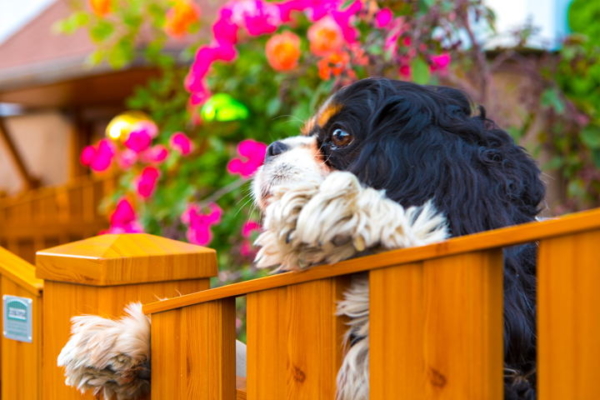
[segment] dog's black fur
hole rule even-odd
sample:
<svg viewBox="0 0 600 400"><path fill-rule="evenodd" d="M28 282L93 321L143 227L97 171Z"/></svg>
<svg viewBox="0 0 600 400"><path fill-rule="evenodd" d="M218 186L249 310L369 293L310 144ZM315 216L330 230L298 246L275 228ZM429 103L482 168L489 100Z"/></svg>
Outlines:
<svg viewBox="0 0 600 400"><path fill-rule="evenodd" d="M367 79L348 86L333 96L332 103L342 105L341 110L330 118L323 127L316 127L309 133L317 136L318 144L326 163L335 170L351 171L367 186L386 190L387 196L406 207L423 204L430 199L445 216L452 236L459 236L527 222L534 221L545 192L538 167L523 149L515 144L509 135L486 118L484 109L480 108L479 115L473 115L470 101L462 91L445 87L423 86L411 83L384 79ZM535 399L535 271L536 245L526 245L505 249L504 293L505 400ZM339 127L355 137L346 147L336 147L331 141L331 132Z"/></svg>

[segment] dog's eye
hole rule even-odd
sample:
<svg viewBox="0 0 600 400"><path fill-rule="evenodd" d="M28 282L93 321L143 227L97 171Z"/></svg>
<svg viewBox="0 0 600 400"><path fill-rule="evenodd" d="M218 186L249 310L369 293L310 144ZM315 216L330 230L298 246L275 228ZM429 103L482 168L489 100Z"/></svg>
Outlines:
<svg viewBox="0 0 600 400"><path fill-rule="evenodd" d="M343 147L348 145L352 142L354 138L351 134L347 132L342 129L338 128L333 131L331 138L331 143L336 147Z"/></svg>

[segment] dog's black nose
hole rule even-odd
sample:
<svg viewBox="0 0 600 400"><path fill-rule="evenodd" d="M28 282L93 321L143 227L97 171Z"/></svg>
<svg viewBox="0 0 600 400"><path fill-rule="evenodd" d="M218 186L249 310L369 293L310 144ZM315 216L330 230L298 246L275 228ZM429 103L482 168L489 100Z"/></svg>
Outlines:
<svg viewBox="0 0 600 400"><path fill-rule="evenodd" d="M289 150L289 146L281 141L277 141L272 143L268 146L266 153L266 161L285 152L285 151Z"/></svg>

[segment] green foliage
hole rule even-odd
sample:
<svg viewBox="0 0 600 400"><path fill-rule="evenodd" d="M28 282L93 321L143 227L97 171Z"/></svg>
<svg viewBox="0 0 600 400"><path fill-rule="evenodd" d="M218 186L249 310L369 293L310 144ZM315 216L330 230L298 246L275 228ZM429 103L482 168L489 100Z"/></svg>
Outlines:
<svg viewBox="0 0 600 400"><path fill-rule="evenodd" d="M266 36L246 38L237 45L239 55L234 63L214 63L206 79L216 104L220 94L225 94L237 116L226 121L206 117L214 114L205 105L204 118L200 118L201 108L190 108L183 83L189 68L179 66L180 61L190 62L199 44L194 43L175 56L165 51L168 37L163 29L170 4L167 0L133 0L125 3L103 18L80 9L56 26L62 32L71 33L80 28L87 29L97 46L89 61L92 65L105 61L115 68L121 68L140 56L150 63L161 67L162 75L138 89L128 101L128 108L147 112L161 129L155 143L167 145L172 134L179 131L187 133L196 145L195 153L185 158L173 152L161 166L161 178L153 198L138 205L141 221L148 232L186 240L186 227L181 221L181 215L189 203L207 204L215 200L225 212L221 223L213 228L214 240L209 244L218 251L221 270L220 282L248 279L259 274L250 265L250 257L242 255L240 229L246 220L260 218L252 206L249 185L243 180L226 172L227 163L236 153L236 144L249 138L267 143L280 138L297 134L302 124L331 92L349 81L373 75L399 77L398 62L384 44L387 31L374 29L368 18L356 24L361 37L360 50L364 51L367 63L353 66L352 74L325 80L320 78L317 65L320 59L309 52L305 35L311 24L307 18L299 17L294 25L282 27L280 31L291 30L303 39L301 64L296 70L284 73L276 72L269 66L265 53ZM566 182L569 197L568 209L577 209L591 203L600 192L599 177L594 168L600 167L600 69L597 47L583 36L572 36L556 57L555 69L550 68L538 79L544 84L536 88L534 104L514 104L526 114L523 122L507 129L515 139L521 139L529 130L539 113L548 114L549 122L543 132L552 146L553 156L544 169L560 171ZM495 32L493 13L479 1L422 0L410 2L388 0L378 2L381 7L387 6L409 26L393 43L411 71L411 80L423 84L442 82L454 84L462 83L476 101L486 102L486 82L492 79L490 71L494 56L482 57L482 47L473 36L470 48L464 45L465 36L473 33L472 20L477 20L477 30ZM120 197L132 192L141 168L136 166L123 173L120 186L104 207L108 211ZM432 57L443 52L452 53L452 66L442 75L432 72ZM499 51L496 59L510 59L513 49ZM532 30L522 32L519 48L525 43ZM573 5L569 18L577 18L577 6ZM198 29L197 24L189 27L189 33ZM198 43L209 39L198 36ZM144 46L139 40L144 31Z"/></svg>

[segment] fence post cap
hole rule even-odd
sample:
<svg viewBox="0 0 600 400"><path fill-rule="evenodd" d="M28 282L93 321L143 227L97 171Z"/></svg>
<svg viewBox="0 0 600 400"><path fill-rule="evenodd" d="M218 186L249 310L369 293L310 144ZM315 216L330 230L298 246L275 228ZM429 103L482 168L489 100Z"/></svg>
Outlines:
<svg viewBox="0 0 600 400"><path fill-rule="evenodd" d="M71 282L95 286L107 286L151 282L158 282L209 277L217 275L216 250L148 234L106 234L40 251L36 253L37 277L52 281Z"/></svg>

